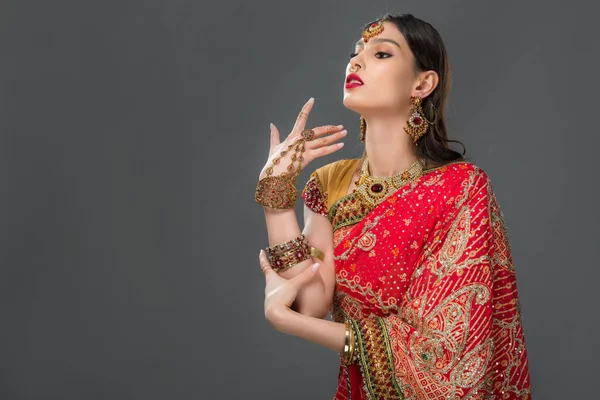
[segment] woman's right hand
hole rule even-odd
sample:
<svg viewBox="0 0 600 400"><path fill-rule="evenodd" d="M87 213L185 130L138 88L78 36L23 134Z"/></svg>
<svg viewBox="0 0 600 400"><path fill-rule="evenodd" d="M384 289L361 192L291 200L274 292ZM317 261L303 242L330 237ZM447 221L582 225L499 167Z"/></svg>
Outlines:
<svg viewBox="0 0 600 400"><path fill-rule="evenodd" d="M271 123L271 134L269 155L268 159L259 176L259 180L267 176L266 170L272 166L272 171L271 176L276 176L286 172L288 167L292 162L291 158L294 153L293 147L282 157L280 157L280 153L285 150L293 143L299 139L306 125L306 121L314 103L314 99L311 98L304 106L298 116L295 125L290 133L283 142L280 142L279 130ZM347 134L342 125L335 126L330 125L313 128L315 134L313 140L305 142L305 151L302 155L301 168L304 169L312 160L335 152L343 147L343 142L335 143ZM273 159L280 158L279 162L273 166ZM294 163L297 165L298 161Z"/></svg>

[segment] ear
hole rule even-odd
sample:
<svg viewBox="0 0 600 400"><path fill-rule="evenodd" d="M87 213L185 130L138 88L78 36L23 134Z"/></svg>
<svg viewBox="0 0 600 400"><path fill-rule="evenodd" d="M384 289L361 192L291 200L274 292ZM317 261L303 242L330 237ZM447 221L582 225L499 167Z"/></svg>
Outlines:
<svg viewBox="0 0 600 400"><path fill-rule="evenodd" d="M429 70L421 73L417 75L416 85L413 91L413 96L418 96L424 99L432 93L439 83L439 77L437 73L433 70Z"/></svg>

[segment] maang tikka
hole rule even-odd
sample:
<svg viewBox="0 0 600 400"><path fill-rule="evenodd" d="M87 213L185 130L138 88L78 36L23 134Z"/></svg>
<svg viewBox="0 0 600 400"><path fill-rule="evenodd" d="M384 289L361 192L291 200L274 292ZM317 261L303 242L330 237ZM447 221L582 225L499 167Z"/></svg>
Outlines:
<svg viewBox="0 0 600 400"><path fill-rule="evenodd" d="M379 20L370 24L367 28L363 31L362 36L364 43L366 43L374 36L378 35L384 30L383 21Z"/></svg>

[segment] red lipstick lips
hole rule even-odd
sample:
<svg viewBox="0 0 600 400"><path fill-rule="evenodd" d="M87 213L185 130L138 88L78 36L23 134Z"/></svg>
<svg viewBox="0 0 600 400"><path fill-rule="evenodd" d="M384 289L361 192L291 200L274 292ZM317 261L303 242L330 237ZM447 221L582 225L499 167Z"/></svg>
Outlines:
<svg viewBox="0 0 600 400"><path fill-rule="evenodd" d="M345 88L349 89L354 87L361 86L364 84L363 82L357 74L353 73L352 73L347 76L346 81Z"/></svg>

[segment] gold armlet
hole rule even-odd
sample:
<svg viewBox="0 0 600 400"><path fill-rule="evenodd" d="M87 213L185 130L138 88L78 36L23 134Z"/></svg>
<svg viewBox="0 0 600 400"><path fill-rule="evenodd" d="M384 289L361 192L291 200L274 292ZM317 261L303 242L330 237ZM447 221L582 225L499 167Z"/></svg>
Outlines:
<svg viewBox="0 0 600 400"><path fill-rule="evenodd" d="M320 250L314 247L310 247L310 255L322 261L324 261L325 256L323 252Z"/></svg>

